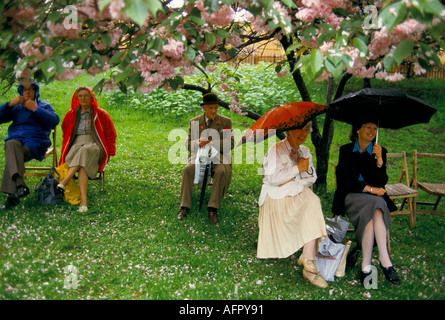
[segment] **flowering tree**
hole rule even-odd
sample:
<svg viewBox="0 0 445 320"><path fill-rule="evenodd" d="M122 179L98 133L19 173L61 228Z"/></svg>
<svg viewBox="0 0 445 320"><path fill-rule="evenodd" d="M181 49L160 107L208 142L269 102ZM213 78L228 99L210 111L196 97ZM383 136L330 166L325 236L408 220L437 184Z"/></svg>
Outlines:
<svg viewBox="0 0 445 320"><path fill-rule="evenodd" d="M133 88L146 93L157 87L176 90L180 88L207 92L217 88L226 94L229 102L221 101L221 105L241 114L255 119L260 116L248 110L227 84L225 74L215 83L210 76L219 62L238 62L252 52L252 45L278 39L286 52L287 59L276 67L278 74L282 74L282 65L287 64L304 101L311 101L311 96L303 82L302 70L313 80L329 82L327 104L331 99L333 78L342 79L334 96L340 96L346 80L353 76L368 79L373 77L396 82L404 77L399 73L389 73L392 67L408 61L412 64L416 74L423 74L428 68L441 63L436 53L445 48L444 5L438 0L370 1L348 0L284 0L280 1L262 0L239 1L231 0L188 0L178 1L140 0L92 0L72 1L28 0L12 1L2 0L0 4L0 78L11 83L21 77L34 77L37 81L69 80L84 72L94 75L110 69L109 75L98 82L95 89L119 87L123 91ZM330 142L332 135L332 120L326 117L322 136L315 121L312 139L316 147L319 182L325 183ZM183 77L198 70L202 73L207 85L198 86L185 83Z"/></svg>

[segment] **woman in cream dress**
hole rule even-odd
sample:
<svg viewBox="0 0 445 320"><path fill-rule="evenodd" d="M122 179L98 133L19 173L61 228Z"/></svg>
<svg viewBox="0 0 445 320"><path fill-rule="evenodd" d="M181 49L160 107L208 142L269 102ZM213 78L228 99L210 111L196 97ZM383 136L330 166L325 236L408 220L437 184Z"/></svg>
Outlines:
<svg viewBox="0 0 445 320"><path fill-rule="evenodd" d="M259 201L259 230L257 254L257 258L287 258L303 247L303 251L297 263L304 266L303 277L317 287L324 288L329 286L320 274L315 263L315 256L318 245L318 241L327 236L325 222L319 198L314 194L310 188L317 178L309 149L303 145L311 129L311 122L303 128L287 132L287 138L273 145L266 154L263 165L263 183Z"/></svg>

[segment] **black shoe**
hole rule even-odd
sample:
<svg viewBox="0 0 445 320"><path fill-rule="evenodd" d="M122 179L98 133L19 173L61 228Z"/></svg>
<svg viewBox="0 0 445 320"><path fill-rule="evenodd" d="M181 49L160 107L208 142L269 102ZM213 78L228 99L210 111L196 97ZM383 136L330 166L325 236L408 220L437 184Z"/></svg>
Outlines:
<svg viewBox="0 0 445 320"><path fill-rule="evenodd" d="M381 263L380 262L380 266L384 274L386 279L393 284L398 285L400 284L400 279L396 271L393 266L391 266L387 268L383 267Z"/></svg>
<svg viewBox="0 0 445 320"><path fill-rule="evenodd" d="M18 205L19 201L18 197L14 195L15 196L9 196L4 204L0 206L0 211L3 211L8 210Z"/></svg>
<svg viewBox="0 0 445 320"><path fill-rule="evenodd" d="M364 285L365 287L365 279L369 276L371 276L372 271L367 272L361 271L360 276L360 281L363 287ZM370 277L366 284L367 284L367 286L373 285L372 284L372 277Z"/></svg>
<svg viewBox="0 0 445 320"><path fill-rule="evenodd" d="M23 185L18 185L16 191L17 189L17 196L19 199L24 197L28 195L29 193L29 189L28 187Z"/></svg>

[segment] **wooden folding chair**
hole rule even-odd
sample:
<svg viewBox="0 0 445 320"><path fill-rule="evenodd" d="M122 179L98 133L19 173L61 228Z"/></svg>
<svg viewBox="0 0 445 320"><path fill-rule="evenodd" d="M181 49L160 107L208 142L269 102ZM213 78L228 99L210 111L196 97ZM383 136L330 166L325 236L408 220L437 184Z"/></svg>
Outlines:
<svg viewBox="0 0 445 320"><path fill-rule="evenodd" d="M57 167L58 165L58 161L56 143L56 129L55 127L52 131L52 145L47 151L45 155L44 159L46 159L51 156L52 156L52 166L50 167L41 167L31 166L29 167L25 166L25 172L24 176L46 176L51 168L52 167ZM44 171L39 173L35 172L28 172L31 171Z"/></svg>
<svg viewBox="0 0 445 320"><path fill-rule="evenodd" d="M413 152L413 188L418 190L419 189L424 191L430 195L437 197L435 202L415 202L419 205L423 205L432 206L432 210L428 210L418 209L417 212L435 214L445 214L445 211L439 211L437 210L441 197L445 195L445 186L444 177L438 177L438 180L435 182L423 182L419 181L418 174L418 164L419 158L423 157L426 158L445 159L445 154L420 153L415 150ZM441 172L434 169L437 169L433 167L429 170L435 170L435 172Z"/></svg>
<svg viewBox="0 0 445 320"><path fill-rule="evenodd" d="M404 200L399 205L399 209L391 213L392 216L403 214L409 214L410 225L412 228L415 227L416 221L416 198L418 194L417 190L410 187L408 172L407 159L405 150L404 152L398 153L388 153L387 156L388 160L391 159L401 159L402 164L401 167L401 173L398 181L394 183L390 183L386 184L385 188L389 197L393 200L400 199ZM408 204L408 210L402 210L406 201ZM389 167L393 166L394 161L390 161L387 165Z"/></svg>

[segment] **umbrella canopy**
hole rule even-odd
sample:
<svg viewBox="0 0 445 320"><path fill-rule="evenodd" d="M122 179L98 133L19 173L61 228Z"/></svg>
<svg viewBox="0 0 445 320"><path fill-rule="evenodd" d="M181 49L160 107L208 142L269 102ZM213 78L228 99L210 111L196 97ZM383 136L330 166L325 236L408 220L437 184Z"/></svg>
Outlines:
<svg viewBox="0 0 445 320"><path fill-rule="evenodd" d="M277 131L282 132L302 128L314 117L325 112L327 110L327 106L311 102L303 101L301 102L293 102L280 105L269 111L257 120L243 135L239 144L240 145L246 142L260 142L276 133Z"/></svg>
<svg viewBox="0 0 445 320"><path fill-rule="evenodd" d="M429 122L431 117L437 110L418 98L408 95L397 89L364 88L364 89L348 94L337 99L330 103L328 113L333 119L351 124L353 124L361 120L370 120L375 121L380 127L394 129L398 129L407 126L416 124Z"/></svg>

